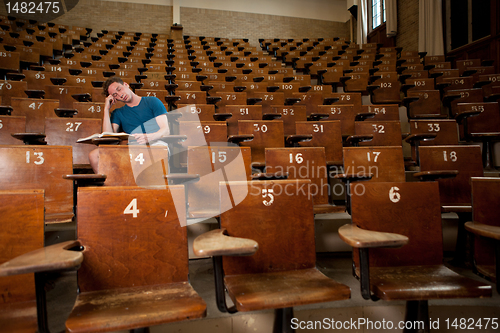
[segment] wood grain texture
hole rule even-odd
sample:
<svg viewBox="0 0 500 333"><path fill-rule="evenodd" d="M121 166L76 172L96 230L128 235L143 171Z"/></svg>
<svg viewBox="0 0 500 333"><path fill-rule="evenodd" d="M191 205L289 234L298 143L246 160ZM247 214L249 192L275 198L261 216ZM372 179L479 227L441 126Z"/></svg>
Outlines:
<svg viewBox="0 0 500 333"><path fill-rule="evenodd" d="M284 139L284 132L283 121L279 120L267 121L259 120L261 121L241 120L238 123L239 134L254 134L254 139L248 142L243 142L239 145L251 148L252 162L261 165L265 165L265 148L273 148L284 147L285 144Z"/></svg>
<svg viewBox="0 0 500 333"><path fill-rule="evenodd" d="M273 180L269 181L236 182L220 185L231 189L231 193L248 192L248 194L240 204L221 214L221 227L226 228L229 236L240 237L255 240L259 245L258 251L253 256L237 257L223 257L226 287L239 311L250 311L260 309L279 308L304 304L345 299L349 298L350 294L347 286L334 282L315 269L314 217L311 197L303 190L311 180ZM222 204L229 205L227 198L221 195Z"/></svg>
<svg viewBox="0 0 500 333"><path fill-rule="evenodd" d="M258 243L253 240L235 237L230 237L225 234L226 233L225 229L216 229L198 236L193 243L193 249L195 254L199 256L210 256L233 255L253 255L258 249Z"/></svg>
<svg viewBox="0 0 500 333"><path fill-rule="evenodd" d="M397 146L395 147L347 147L343 149L344 161L344 172L347 174L355 174L359 173L366 174L372 174L372 179L368 182L381 182L394 181L401 182L405 181L405 175L403 151L401 146Z"/></svg>
<svg viewBox="0 0 500 333"><path fill-rule="evenodd" d="M421 171L458 170L458 175L452 179L438 179L441 205L445 206L462 205L471 205L471 192L470 177L483 177L483 167L480 147L476 145L447 145L443 146L428 146L419 148Z"/></svg>
<svg viewBox="0 0 500 333"><path fill-rule="evenodd" d="M61 270L73 268L77 267L83 260L83 256L80 252L72 251L67 251L72 248L72 247L79 246L79 241L65 241L67 242L60 243L45 247L43 247L19 256L0 265L0 276L6 276L47 271Z"/></svg>
<svg viewBox="0 0 500 333"><path fill-rule="evenodd" d="M400 247L408 243L408 237L392 233L380 232L361 229L355 225L348 224L339 228L338 232L341 239L351 246L358 248L385 247Z"/></svg>
<svg viewBox="0 0 500 333"><path fill-rule="evenodd" d="M100 174L104 174L108 177L105 182L105 186L145 186L166 185L164 175L168 174L168 150L163 146L153 147L126 145L99 146L99 164L98 169Z"/></svg>
<svg viewBox="0 0 500 333"><path fill-rule="evenodd" d="M0 222L2 226L0 230L0 263L4 263L9 260L26 253L44 247L44 190L13 190L11 191L0 191ZM24 274L15 276L0 277L0 327L7 332L35 332L37 327L34 277L33 274Z"/></svg>
<svg viewBox="0 0 500 333"><path fill-rule="evenodd" d="M46 221L51 222L48 216L61 214L71 217L73 208L73 186L72 182L62 179L64 175L71 174L73 170L72 157L72 148L69 146L0 146L0 190L5 190L30 189L37 188L45 190L45 199Z"/></svg>
<svg viewBox="0 0 500 333"><path fill-rule="evenodd" d="M206 315L206 306L188 282L188 263L187 234L185 226L185 200L184 187L179 185L165 188L147 189L136 187L88 187L79 189L78 204L78 237L84 247L84 261L78 272L78 280L80 291L74 308L66 324L67 332L105 332L151 326L169 322L202 317Z"/></svg>

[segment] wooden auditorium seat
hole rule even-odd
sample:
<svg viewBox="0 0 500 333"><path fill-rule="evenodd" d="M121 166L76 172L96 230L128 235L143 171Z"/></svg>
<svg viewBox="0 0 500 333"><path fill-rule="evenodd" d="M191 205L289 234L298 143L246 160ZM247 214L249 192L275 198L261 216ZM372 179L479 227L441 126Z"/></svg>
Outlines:
<svg viewBox="0 0 500 333"><path fill-rule="evenodd" d="M232 313L272 309L276 309L275 326L279 332L290 332L290 321L293 316L293 306L349 299L350 291L348 287L325 276L316 267L316 258L314 242L314 224L312 199L304 192L299 191L300 186L308 186L310 180L275 180L271 181L231 182L221 185L221 209L225 211L221 215L220 228L197 237L193 245L194 253L201 256L213 256L216 287L216 300L219 311ZM222 195L230 190L233 197L246 196L240 204L233 207L230 198ZM226 289L235 306L227 306L225 298Z"/></svg>
<svg viewBox="0 0 500 333"><path fill-rule="evenodd" d="M284 148L265 148L266 167L265 170L267 174L287 174L289 179L307 179L311 180L311 184L307 188L308 193L312 196L313 200L314 214L336 213L345 211L345 206L335 206L330 204L330 196L331 192L328 180L328 170L326 162L325 147L288 147Z"/></svg>
<svg viewBox="0 0 500 333"><path fill-rule="evenodd" d="M71 146L32 146L2 145L0 148L1 164L0 189L4 190L19 189L31 189L36 188L45 190L45 219L46 223L55 223L70 222L73 217L73 191L72 184L63 178L64 175L72 174L73 170L72 155L72 150Z"/></svg>
<svg viewBox="0 0 500 333"><path fill-rule="evenodd" d="M44 247L44 189L37 189L15 190L0 190L0 216L2 227L0 234L0 281L2 301L0 305L0 323L4 332L49 332L47 313L46 290L46 271L62 271L72 269L76 269L83 259L82 253L65 250L72 248L75 242L71 241Z"/></svg>
<svg viewBox="0 0 500 333"><path fill-rule="evenodd" d="M478 298L491 297L491 286L476 281L458 274L443 265L443 246L438 184L434 182L423 183L409 182L368 182L363 184L363 191L356 192L351 184L352 223L339 228L339 234L342 240L353 247L353 273L360 281L361 295L366 299L390 301L406 301L406 321L422 320L425 327L415 328L414 332L429 331L428 299Z"/></svg>
<svg viewBox="0 0 500 333"><path fill-rule="evenodd" d="M500 178L484 177L471 177L472 201L472 221L466 222L465 227L467 231L474 235L473 249L474 267L476 273L496 283L496 287L497 293L500 293L500 289L498 281L500 274L499 268L500 248L500 227L499 223L500 219L500 214L496 199L500 193Z"/></svg>
<svg viewBox="0 0 500 333"><path fill-rule="evenodd" d="M171 322L204 317L206 313L206 304L190 285L188 278L188 259L184 188L180 186L172 186L154 189L147 189L135 187L105 187L80 188L78 195L78 241L81 246L84 259L78 271L78 283L79 293L72 311L66 322L66 331L71 332L107 332L142 328Z"/></svg>

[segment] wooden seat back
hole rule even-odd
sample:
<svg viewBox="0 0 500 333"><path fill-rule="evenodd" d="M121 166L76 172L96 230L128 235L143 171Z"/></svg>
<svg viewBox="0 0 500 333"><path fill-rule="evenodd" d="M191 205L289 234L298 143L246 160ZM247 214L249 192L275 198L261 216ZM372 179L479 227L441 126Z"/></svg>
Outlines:
<svg viewBox="0 0 500 333"><path fill-rule="evenodd" d="M60 101L56 99L42 99L24 98L12 97L12 106L13 108L12 115L26 117L26 132L41 133L45 133L44 122L45 124L45 118L50 117L55 117L56 115L53 109L60 108Z"/></svg>
<svg viewBox="0 0 500 333"><path fill-rule="evenodd" d="M409 243L399 248L376 248L370 249L370 268L385 267L435 265L442 265L443 251L441 221L441 211L439 205L439 193L438 184L434 182L394 182L375 182L363 183L362 187L356 188L356 184L351 184L352 223L362 229L400 234L409 237ZM357 251L354 251L354 258L357 262Z"/></svg>
<svg viewBox="0 0 500 333"><path fill-rule="evenodd" d="M0 83L0 96L2 99L2 105L11 105L11 98L16 97L21 97L26 98L25 90L27 90L27 81L16 81L6 80L1 82Z"/></svg>
<svg viewBox="0 0 500 333"><path fill-rule="evenodd" d="M63 85L64 86L46 85L44 91L45 89L45 98L50 99L54 99L59 100L59 107L62 108L69 108L69 109L73 108L73 104L75 100L72 95L84 93L83 87L79 86L75 86Z"/></svg>
<svg viewBox="0 0 500 333"><path fill-rule="evenodd" d="M327 165L338 165L342 164L342 144L341 121L330 121L304 121L296 122L296 134L312 134L312 140L299 142L299 146L304 147L324 147Z"/></svg>
<svg viewBox="0 0 500 333"><path fill-rule="evenodd" d="M213 116L215 113L215 105L211 104L186 104L176 103L177 107L176 112L182 112L182 117L178 120L187 121L215 121Z"/></svg>
<svg viewBox="0 0 500 333"><path fill-rule="evenodd" d="M253 134L254 138L250 141L246 142L241 142L239 146L247 147L251 147L252 161L252 165L259 166L265 166L265 148L277 148L284 147L284 132L283 121L278 120L266 121L262 120L258 121L248 120L240 120L238 123L238 135Z"/></svg>
<svg viewBox="0 0 500 333"><path fill-rule="evenodd" d="M72 146L26 146L6 145L0 147L0 189L4 190L13 189L45 189L45 219L47 223L71 220L73 216L73 184L62 177L73 173L72 152Z"/></svg>
<svg viewBox="0 0 500 333"><path fill-rule="evenodd" d="M98 119L72 118L53 118L45 118L45 127L46 141L48 145L53 145L72 146L73 156L73 164L78 165L82 165L89 164L88 154L95 148L93 145L77 143L78 139L86 137L96 133L100 133L102 128L102 121Z"/></svg>
<svg viewBox="0 0 500 333"><path fill-rule="evenodd" d="M418 97L419 99L410 103L408 107L408 116L410 119L421 118L431 118L440 117L442 113L441 108L442 104L441 101L440 92L437 90L415 90L417 91L408 90L407 97Z"/></svg>
<svg viewBox="0 0 500 333"><path fill-rule="evenodd" d="M341 127L341 134L343 138L345 138L355 133L355 120L357 112L354 105L338 105L337 106L335 102L333 105L321 105L317 107L318 114L328 114L328 118L325 120L332 121L340 121Z"/></svg>
<svg viewBox="0 0 500 333"><path fill-rule="evenodd" d="M242 105L227 105L225 108L225 113L229 113L233 115L226 120L227 124L227 131L228 135L234 135L238 134L238 120L262 120L262 105L248 105L244 104Z"/></svg>
<svg viewBox="0 0 500 333"><path fill-rule="evenodd" d="M391 146L383 146L379 147L343 147L344 173L348 175L355 175L359 173L372 175L370 182L388 182L392 181L405 182L405 175L403 151L401 146L389 147Z"/></svg>
<svg viewBox="0 0 500 333"><path fill-rule="evenodd" d="M307 121L306 108L304 105L298 105L296 104L291 106L280 106L276 105L271 108L273 114L274 113L281 114L281 118L278 118L283 121L284 125L284 132L285 136L290 135L296 134L296 123L300 121Z"/></svg>
<svg viewBox="0 0 500 333"><path fill-rule="evenodd" d="M358 143L361 146L395 146L402 145L402 138L401 123L398 121L370 121L357 121L354 126L356 135L373 135L373 139L371 141Z"/></svg>
<svg viewBox="0 0 500 333"><path fill-rule="evenodd" d="M500 194L500 178L484 177L471 177L472 205L473 223L480 223L485 225L498 227L500 220L500 212L497 203L497 199ZM495 269L495 242L492 238L482 237L476 235L474 238L474 261L475 267L479 273L491 279L496 282L498 287L498 277L496 274ZM497 260L496 265L500 265Z"/></svg>
<svg viewBox="0 0 500 333"><path fill-rule="evenodd" d="M111 187L105 186L80 188L78 195L78 238L83 247L84 260L78 271L78 280L79 292L76 303L66 323L67 330L75 332L131 329L144 327L187 319L203 317L206 313L206 305L189 283L188 254L185 209L185 195L183 186L172 186L150 189L135 187ZM123 311L124 307L131 311Z"/></svg>
<svg viewBox="0 0 500 333"><path fill-rule="evenodd" d="M325 149L322 147L314 147L294 148L289 147L285 148L265 148L266 166L266 172L271 174L276 173L288 173L288 179L311 179L311 184L308 191L313 198L314 205L325 205L329 203L329 192L328 175L326 163Z"/></svg>
<svg viewBox="0 0 500 333"><path fill-rule="evenodd" d="M399 108L397 104L378 104L376 105L362 105L363 114L369 112L374 114L374 117L369 119L372 120L381 121L394 120L399 121L400 119L399 112Z"/></svg>
<svg viewBox="0 0 500 333"><path fill-rule="evenodd" d="M0 116L0 144L5 145L13 145L20 144L20 141L12 136L11 133L24 133L26 130L26 116Z"/></svg>
<svg viewBox="0 0 500 333"><path fill-rule="evenodd" d="M98 173L107 175L105 186L142 186L146 187L153 186L163 186L167 183L164 177L169 172L168 159L168 150L166 146L153 146L149 147L141 145L102 145L98 147L99 156Z"/></svg>
<svg viewBox="0 0 500 333"><path fill-rule="evenodd" d="M189 174L197 174L200 176L199 180L188 183L187 187L188 197L188 218L207 218L216 216L220 214L219 181L249 181L251 173L251 157L250 148L246 147L229 146L215 146L189 147L187 151L187 170Z"/></svg>
<svg viewBox="0 0 500 333"><path fill-rule="evenodd" d="M0 264L28 252L36 250L44 246L44 190L0 190L0 220L2 227L0 231ZM2 301L0 305L0 322L3 331L18 331L23 329L33 332L37 330L36 304L34 274L24 274L0 278L0 286Z"/></svg>
<svg viewBox="0 0 500 333"><path fill-rule="evenodd" d="M481 148L477 145L446 145L444 146L428 146L419 148L420 164L421 171L458 170L458 174L455 178L447 179L438 179L439 187L440 201L442 206L471 206L471 192L470 181L471 177L483 177L483 167L481 155Z"/></svg>
<svg viewBox="0 0 500 333"><path fill-rule="evenodd" d="M260 248L254 255L245 257L223 257L224 272L226 276L238 274L251 274L305 269L314 267L316 258L314 240L313 206L311 197L304 191L299 191L300 186L306 187L310 184L310 180L278 180L274 181L258 181L221 184L221 209L225 211L221 215L221 227L226 228L228 235L252 239L258 242ZM249 193L240 204L233 208L230 199L222 195L230 190L234 197L240 193ZM287 195L284 190L286 189L294 195ZM250 217L259 216L258 220Z"/></svg>

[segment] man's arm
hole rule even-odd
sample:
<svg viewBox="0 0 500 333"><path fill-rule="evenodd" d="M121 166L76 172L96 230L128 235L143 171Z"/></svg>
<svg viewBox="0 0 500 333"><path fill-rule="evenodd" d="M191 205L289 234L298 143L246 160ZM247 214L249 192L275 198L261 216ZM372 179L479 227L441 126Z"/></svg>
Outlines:
<svg viewBox="0 0 500 333"><path fill-rule="evenodd" d="M115 102L114 98L110 95L106 98L105 102L104 113L103 117L102 130L104 132L110 132L117 133L119 129L119 125L114 123L111 123L110 116L110 109L111 107Z"/></svg>
<svg viewBox="0 0 500 333"><path fill-rule="evenodd" d="M170 134L170 131L168 121L166 114L163 114L156 117L155 116L155 120L159 126L159 130L157 132L145 134L135 133L137 134L132 134L135 138L139 144L146 144L144 143L155 141L161 138Z"/></svg>

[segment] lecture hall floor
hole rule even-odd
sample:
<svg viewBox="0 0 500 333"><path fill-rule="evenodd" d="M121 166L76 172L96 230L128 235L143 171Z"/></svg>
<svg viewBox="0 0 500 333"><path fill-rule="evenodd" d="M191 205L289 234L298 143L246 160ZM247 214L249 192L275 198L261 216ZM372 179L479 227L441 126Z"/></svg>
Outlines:
<svg viewBox="0 0 500 333"><path fill-rule="evenodd" d="M383 320L396 324L404 318L404 302L389 302L381 301L375 302L362 299L359 289L359 282L352 276L350 253L343 251L331 253L317 253L317 267L328 276L351 287L351 300L325 303L296 307L293 311L298 321L326 321L331 323L330 319L358 323L359 318L364 318L373 325L381 325ZM231 315L219 312L215 303L212 263L211 259L191 259L190 264L190 280L194 288L207 303L207 318L163 325L149 328L152 333L168 332L239 333L253 332L262 333L272 332L274 312L270 311L239 313ZM466 299L429 301L430 318L436 329L439 318L439 328L431 332L451 332L472 331L452 328L446 329L446 319L450 317L450 325L455 318L473 319L484 318L500 318L500 296L494 289L492 298L484 299ZM48 292L49 317L51 332L63 332L65 320L71 310L76 294L76 274L72 272L63 274L54 284L54 289ZM325 216L316 221L317 229L325 225L330 225L335 228L344 223L347 217L340 214L340 218ZM385 332L389 330L371 328L366 324L340 331L349 332ZM458 272L475 279L482 280L468 269L448 266ZM448 229L453 223L453 218L444 218L443 228ZM311 332L323 332L332 331L323 325L323 329L297 330ZM473 328L482 332L498 332L491 328L481 329ZM445 238L445 251L454 245L447 245L450 241ZM328 245L316 244L320 248ZM317 242L326 242L320 238ZM453 232L449 238L453 240ZM392 329L397 332L402 330Z"/></svg>

